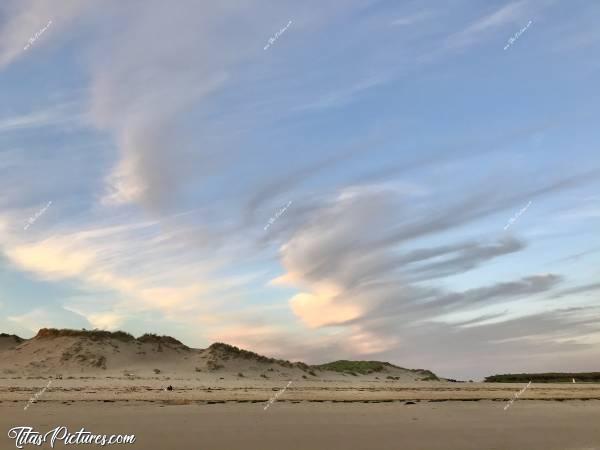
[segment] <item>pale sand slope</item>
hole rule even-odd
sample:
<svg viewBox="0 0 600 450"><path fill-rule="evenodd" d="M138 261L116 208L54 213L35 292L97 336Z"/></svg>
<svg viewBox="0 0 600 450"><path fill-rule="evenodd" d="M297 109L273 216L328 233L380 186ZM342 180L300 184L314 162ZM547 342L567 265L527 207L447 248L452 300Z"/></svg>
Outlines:
<svg viewBox="0 0 600 450"><path fill-rule="evenodd" d="M23 340L17 336L4 333L0 333L0 354L4 351L11 350L13 349L23 342Z"/></svg>
<svg viewBox="0 0 600 450"><path fill-rule="evenodd" d="M205 349L193 349L173 338L166 336L146 335L136 338L123 332L41 329L35 337L18 343L11 337L0 338L0 376L13 378L36 377L60 377L64 378L85 376L100 377L121 377L127 374L132 377L153 378L159 373L161 377L198 378L211 381L217 378L246 377L280 381L296 378L332 380L356 377L367 380L394 378L399 381L410 382L431 378L438 379L431 372L424 370L411 370L380 362L370 362L370 369L363 374L345 373L309 366L301 362L291 362L267 357L222 343L215 343Z"/></svg>
<svg viewBox="0 0 600 450"><path fill-rule="evenodd" d="M15 426L31 426L42 433L64 424L72 433L83 427L96 434L135 434L137 439L135 445L98 447L91 445L78 448L125 448L149 450L187 449L194 450L400 450L565 450L600 449L600 401L577 401L555 402L518 400L506 412L501 403L488 401L474 402L420 403L413 405L394 403L373 404L287 403L278 401L265 411L262 404L228 404L173 406L143 403L97 403L79 402L72 404L38 403L23 412L22 403L0 403L0 449L16 449L14 441L7 437L8 430ZM30 449L49 448L48 444L42 447L25 446ZM66 448L61 444L54 448Z"/></svg>

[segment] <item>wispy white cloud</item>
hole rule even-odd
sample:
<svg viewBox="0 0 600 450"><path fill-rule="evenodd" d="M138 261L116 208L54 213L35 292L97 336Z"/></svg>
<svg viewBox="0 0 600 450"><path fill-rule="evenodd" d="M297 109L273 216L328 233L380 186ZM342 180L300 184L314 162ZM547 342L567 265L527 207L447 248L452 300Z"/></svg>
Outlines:
<svg viewBox="0 0 600 450"><path fill-rule="evenodd" d="M293 111L301 111L316 110L340 107L348 104L357 99L358 96L366 91L377 87L389 81L389 77L380 76L375 76L359 82L349 87L338 89L327 93L320 97L318 100L295 107Z"/></svg>
<svg viewBox="0 0 600 450"><path fill-rule="evenodd" d="M87 320L94 329L110 330L113 331L119 329L125 322L127 316L114 311L90 312L86 312L78 307L68 306L64 306L64 310L70 311L83 317ZM96 305L95 311L98 311L98 305ZM102 305L102 307L106 307L108 305Z"/></svg>
<svg viewBox="0 0 600 450"><path fill-rule="evenodd" d="M54 317L42 308L36 308L22 315L7 316L9 321L14 322L20 326L33 332L36 332L42 328L54 327Z"/></svg>
<svg viewBox="0 0 600 450"><path fill-rule="evenodd" d="M523 13L527 10L528 0L521 0L512 2L502 7L489 15L483 16L463 30L452 35L447 38L445 44L447 48L459 49L473 44L480 41L489 32L509 24L516 24L525 17Z"/></svg>
<svg viewBox="0 0 600 450"><path fill-rule="evenodd" d="M0 28L0 69L23 57L31 56L34 51L44 47L46 43L56 38L73 19L85 11L91 9L92 4L75 0L58 0L50 3L36 0L9 1L0 4L0 10L7 19ZM24 47L32 36L47 24L51 19L52 27L37 40L34 47L24 51Z"/></svg>
<svg viewBox="0 0 600 450"><path fill-rule="evenodd" d="M173 237L160 236L154 222L143 224L132 224L126 227L107 227L103 229L75 232L54 230L55 235L36 242L23 242L16 232L4 234L0 244L6 257L16 267L49 281L71 280L77 281L90 289L110 289L126 302L121 304L123 311L138 311L145 308L167 312L181 311L189 308L189 301L198 300L212 291L222 290L227 284L226 279L208 281L208 272L217 267L217 263L191 263L191 255L175 257L180 246ZM90 312L85 314L91 322L108 323L116 321L116 316ZM203 272L207 278L203 282L199 280ZM186 268L177 268L178 264Z"/></svg>
<svg viewBox="0 0 600 450"><path fill-rule="evenodd" d="M70 102L44 109L32 111L26 114L16 115L8 117L0 117L0 133L13 132L24 130L29 130L35 128L70 124L68 125L78 124L84 126L83 116L76 111L76 103Z"/></svg>
<svg viewBox="0 0 600 450"><path fill-rule="evenodd" d="M397 26L408 26L422 21L430 17L434 14L432 10L425 10L414 13L406 15L393 21L390 25Z"/></svg>

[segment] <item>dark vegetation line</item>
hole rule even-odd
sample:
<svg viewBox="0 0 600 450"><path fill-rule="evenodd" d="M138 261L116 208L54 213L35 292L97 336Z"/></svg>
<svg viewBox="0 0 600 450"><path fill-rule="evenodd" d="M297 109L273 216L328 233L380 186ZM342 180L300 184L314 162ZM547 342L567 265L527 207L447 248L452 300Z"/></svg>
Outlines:
<svg viewBox="0 0 600 450"><path fill-rule="evenodd" d="M328 370L356 375L358 373L364 375L383 371L386 367L407 370L420 374L426 377L422 380L433 381L438 381L439 379L434 373L428 370L420 369L408 369L385 362L375 361L357 361L340 360L312 367L322 370Z"/></svg>
<svg viewBox="0 0 600 450"><path fill-rule="evenodd" d="M572 383L574 378L576 383L579 382L600 382L600 372L567 373L569 372L559 373L550 372L552 373L536 373L530 374L526 373L493 375L485 378L484 382L507 382L514 383L521 382L548 383L567 382Z"/></svg>

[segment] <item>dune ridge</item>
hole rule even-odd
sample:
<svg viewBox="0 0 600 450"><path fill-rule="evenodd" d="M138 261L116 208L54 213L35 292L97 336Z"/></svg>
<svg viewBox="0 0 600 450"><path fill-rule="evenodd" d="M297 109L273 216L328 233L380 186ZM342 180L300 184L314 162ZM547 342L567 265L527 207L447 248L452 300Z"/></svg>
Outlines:
<svg viewBox="0 0 600 450"><path fill-rule="evenodd" d="M204 349L197 349L189 347L173 337L147 333L137 338L123 331L82 330L43 328L32 339L22 339L17 336L2 334L0 340L0 375L41 376L92 375L150 378L159 375L194 377L213 376L244 378L281 379L297 378L309 380L332 380L356 377L367 380L389 379L409 382L438 380L437 376L430 371L422 369L407 369L387 362L373 361L353 361L341 360L319 365L309 365L303 362L294 362L268 357L221 342L217 342Z"/></svg>

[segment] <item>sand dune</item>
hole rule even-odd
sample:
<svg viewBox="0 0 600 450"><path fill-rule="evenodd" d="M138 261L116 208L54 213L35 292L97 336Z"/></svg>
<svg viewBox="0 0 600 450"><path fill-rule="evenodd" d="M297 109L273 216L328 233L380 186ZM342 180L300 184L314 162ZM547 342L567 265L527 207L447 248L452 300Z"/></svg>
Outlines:
<svg viewBox="0 0 600 450"><path fill-rule="evenodd" d="M25 340L15 335L11 335L4 333L0 333L0 355L2 351L14 349L17 346Z"/></svg>
<svg viewBox="0 0 600 450"><path fill-rule="evenodd" d="M77 376L128 377L136 378L173 377L197 378L211 380L217 375L224 378L244 378L270 380L304 379L325 380L342 380L352 378L364 380L382 380L386 379L407 382L439 379L431 372L423 369L411 370L385 362L371 361L338 361L317 366L310 366L302 362L292 362L267 357L223 343L215 343L205 349L192 349L172 337L146 334L137 339L125 332L42 329L30 340L21 340L9 337L3 338L0 356L0 376L57 377Z"/></svg>

